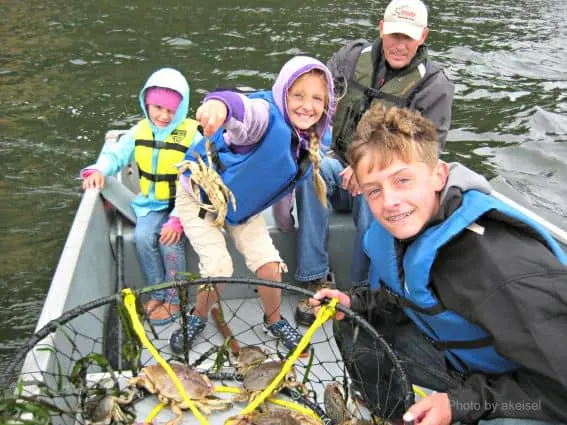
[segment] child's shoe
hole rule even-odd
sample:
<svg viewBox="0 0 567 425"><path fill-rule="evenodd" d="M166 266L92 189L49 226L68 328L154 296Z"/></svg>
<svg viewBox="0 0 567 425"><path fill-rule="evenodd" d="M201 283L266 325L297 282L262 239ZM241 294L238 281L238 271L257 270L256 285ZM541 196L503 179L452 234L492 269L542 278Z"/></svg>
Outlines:
<svg viewBox="0 0 567 425"><path fill-rule="evenodd" d="M189 314L187 317L187 337L188 349L192 349L191 348L197 336L205 329L207 322L204 318L195 315ZM182 354L184 350L183 344L183 329L180 328L172 333L169 340L169 343L173 352L177 354Z"/></svg>
<svg viewBox="0 0 567 425"><path fill-rule="evenodd" d="M266 318L264 315L264 327L266 332L269 332L281 342L290 352L295 350L301 339L302 335L282 316L279 321L269 324L266 322ZM309 349L309 345L307 347L300 357L306 356Z"/></svg>

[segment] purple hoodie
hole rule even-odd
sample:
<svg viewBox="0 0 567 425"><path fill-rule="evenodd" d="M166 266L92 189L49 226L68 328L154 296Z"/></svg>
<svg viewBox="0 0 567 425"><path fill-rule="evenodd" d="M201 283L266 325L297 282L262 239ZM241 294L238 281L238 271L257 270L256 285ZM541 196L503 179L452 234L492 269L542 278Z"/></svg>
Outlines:
<svg viewBox="0 0 567 425"><path fill-rule="evenodd" d="M205 101L212 99L220 100L227 106L228 112L227 117L223 126L226 130L223 138L235 153L245 153L250 151L254 145L260 141L268 127L269 121L269 103L262 99L250 99L245 95L232 91L213 92L206 96ZM284 117L287 123L292 127L287 110L286 94L297 78L303 74L314 69L320 69L325 73L328 83L329 106L317 125L316 131L321 139L331 124L335 103L333 81L331 73L323 63L311 57L303 56L296 56L286 62L280 71L272 88L272 93L276 105ZM192 194L186 176L181 176L180 183L188 192ZM308 141L306 135L298 132L301 141L300 146L306 149Z"/></svg>
<svg viewBox="0 0 567 425"><path fill-rule="evenodd" d="M259 142L266 130L269 123L269 106L266 101L259 99L249 99L244 95L229 91L222 91L209 94L204 100L214 99L222 101L227 106L228 114L224 126L227 131L225 135L225 142L232 146L234 151L241 152L250 150L250 146ZM297 78L313 69L320 69L326 74L328 83L329 108L317 125L317 134L322 138L330 124L334 108L334 92L332 75L325 65L316 59L305 56L296 56L289 60L282 68L272 88L272 93L275 103L287 122L291 126L287 109L286 94ZM247 149L240 149L235 146L247 146Z"/></svg>
<svg viewBox="0 0 567 425"><path fill-rule="evenodd" d="M293 84L301 75L314 69L320 69L325 73L328 83L329 110L322 117L318 123L316 128L318 136L322 139L324 135L331 123L335 105L334 94L333 79L331 74L327 67L319 61L313 58L305 56L296 56L288 61L282 68L272 88L272 94L279 110L284 116L287 123L291 126L289 119L286 99L286 95L288 91Z"/></svg>

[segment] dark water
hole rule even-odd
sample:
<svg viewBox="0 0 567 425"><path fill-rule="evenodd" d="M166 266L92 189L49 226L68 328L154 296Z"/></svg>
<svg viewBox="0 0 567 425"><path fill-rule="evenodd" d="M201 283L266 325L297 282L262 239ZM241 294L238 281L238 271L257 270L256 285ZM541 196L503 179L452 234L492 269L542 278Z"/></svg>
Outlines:
<svg viewBox="0 0 567 425"><path fill-rule="evenodd" d="M161 2L142 0L127 2L81 0L3 0L0 21L2 28L0 56L0 324L0 370L15 351L33 333L49 284L79 200L77 173L82 166L95 161L107 129L130 127L139 117L137 93L150 73L161 66L173 66L185 72L192 86L191 106L193 112L206 91L218 86L247 85L257 88L268 88L282 64L293 54L312 54L325 61L344 41L360 37L373 39L378 35L377 20L386 3L363 0L339 0L332 2L316 0L173 1ZM461 161L490 177L501 173L536 206L558 213L562 223L567 222L567 163L567 7L564 0L531 0L479 2L459 0L431 0L429 45L433 56L442 63L456 85L453 126L447 146L447 159Z"/></svg>

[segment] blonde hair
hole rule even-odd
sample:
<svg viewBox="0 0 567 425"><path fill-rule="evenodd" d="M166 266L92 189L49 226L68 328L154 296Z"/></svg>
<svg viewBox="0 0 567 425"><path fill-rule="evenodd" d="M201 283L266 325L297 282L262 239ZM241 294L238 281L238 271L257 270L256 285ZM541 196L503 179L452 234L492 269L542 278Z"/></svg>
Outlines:
<svg viewBox="0 0 567 425"><path fill-rule="evenodd" d="M311 161L313 169L313 178L316 195L323 207L327 208L327 190L325 182L320 173L321 151L320 153L321 139L316 130L317 129L318 122L308 129L308 143L309 160ZM330 101L328 91L329 86L325 72L319 68L314 68L298 77L294 83L307 76L313 74L322 78L326 85L325 104L323 114L325 115L329 113Z"/></svg>
<svg viewBox="0 0 567 425"><path fill-rule="evenodd" d="M381 169L386 168L397 158L405 162L418 161L422 162L433 168L439 161L439 150L436 130L432 122L425 118L418 112L404 108L392 107L387 108L378 102L372 106L362 117L356 129L353 140L348 149L347 156L350 164L355 171L364 157L372 155L374 159L369 165L370 169L376 165Z"/></svg>
<svg viewBox="0 0 567 425"><path fill-rule="evenodd" d="M320 164L321 160L320 147L320 139L317 134L315 126L312 126L309 130L309 160L311 161L313 168L313 177L315 192L322 206L326 208L327 206L327 198L326 194L327 190L325 182L320 173Z"/></svg>

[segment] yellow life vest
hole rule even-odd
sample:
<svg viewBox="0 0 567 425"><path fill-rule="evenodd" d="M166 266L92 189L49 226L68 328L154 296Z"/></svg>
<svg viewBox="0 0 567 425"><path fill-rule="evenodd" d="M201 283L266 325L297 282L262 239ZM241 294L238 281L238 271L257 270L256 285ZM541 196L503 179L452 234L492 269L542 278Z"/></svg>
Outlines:
<svg viewBox="0 0 567 425"><path fill-rule="evenodd" d="M182 161L197 131L198 122L191 119L186 119L163 141L155 141L149 120L145 119L138 124L135 134L135 151L134 156L139 172L139 178L140 190L144 195L148 196L151 184L155 184L154 193L157 200L170 201L170 208L173 207L178 181L178 173L175 164ZM154 149L159 149L157 167L153 171L152 162Z"/></svg>

